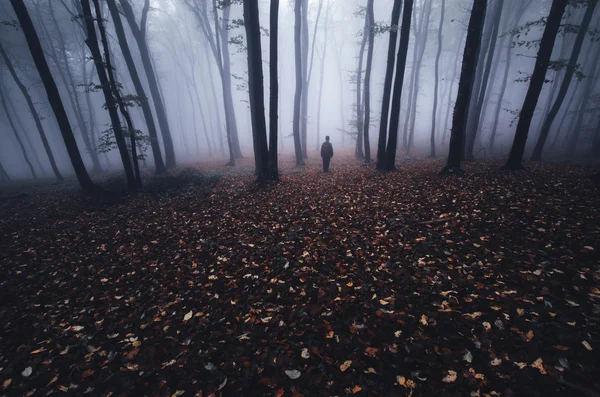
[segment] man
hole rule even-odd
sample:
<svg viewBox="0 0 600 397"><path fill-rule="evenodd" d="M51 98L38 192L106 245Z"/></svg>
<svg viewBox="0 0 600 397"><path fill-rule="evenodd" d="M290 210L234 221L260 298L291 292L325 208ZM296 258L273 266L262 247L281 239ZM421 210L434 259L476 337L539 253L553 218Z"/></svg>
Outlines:
<svg viewBox="0 0 600 397"><path fill-rule="evenodd" d="M330 138L329 136L326 136L326 141L322 144L321 151L321 156L323 160L323 171L325 172L329 172L329 169L330 161L333 156L333 148L331 143L329 142Z"/></svg>

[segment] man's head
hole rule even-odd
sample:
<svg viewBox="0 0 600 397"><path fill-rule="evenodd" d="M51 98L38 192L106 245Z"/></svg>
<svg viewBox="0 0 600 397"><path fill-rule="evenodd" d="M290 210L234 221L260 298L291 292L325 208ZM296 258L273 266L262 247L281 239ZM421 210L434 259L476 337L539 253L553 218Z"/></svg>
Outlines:
<svg viewBox="0 0 600 397"><path fill-rule="evenodd" d="M329 138L331 137L327 136L325 137L326 141L329 141L331 139Z"/></svg>

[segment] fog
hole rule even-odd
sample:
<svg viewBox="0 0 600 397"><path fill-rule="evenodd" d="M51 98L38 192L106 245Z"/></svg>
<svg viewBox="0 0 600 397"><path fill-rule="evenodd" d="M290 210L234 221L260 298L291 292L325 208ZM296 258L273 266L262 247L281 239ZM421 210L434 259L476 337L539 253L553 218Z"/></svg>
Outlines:
<svg viewBox="0 0 600 397"><path fill-rule="evenodd" d="M230 159L226 130L235 124L242 157L253 157L252 119L249 106L247 46L242 3L218 4L218 22L227 25L228 43L217 40L229 55L230 71L215 58L215 11L210 0L149 0L145 37L166 115L177 164ZM435 135L437 157L446 158L472 2L460 0L415 0L402 96L398 137L398 156L429 156L435 89L435 62L439 43L441 48ZM309 0L304 61L308 68L306 156L315 158L326 134L337 150L356 151L357 139L356 81L367 0ZM103 140L113 142L110 119L91 55L79 0L25 0L27 7L64 105L86 168L92 173L123 170L115 143L100 153ZM5 105L0 110L0 163L11 180L55 176L47 152L51 151L63 177L74 173L61 133L15 12L8 1L0 2L0 43L6 56L0 58L0 86ZM490 0L483 35L497 17L495 3L502 2L494 49L473 152L475 159L505 158L511 148L520 111L536 59L544 25L536 22L548 15L552 1ZM596 9L577 61L577 70L552 126L544 150L544 160L557 161L597 158L600 135L598 126L600 95L597 66L599 13ZM294 0L281 0L279 15L279 102L278 113L279 155L294 154L293 111L295 88L294 25ZM529 129L526 157L530 155L544 120L557 94L586 7L569 5L562 19L563 25L554 45L551 65ZM371 158L376 156L393 0L377 0L373 3L376 28L372 59L370 128ZM117 1L129 47L154 118L161 155L165 159L165 129L159 115L139 45L121 5L130 3L136 23L141 24L145 2L141 0ZM106 0L100 3L115 75L123 97L137 95ZM269 1L259 1L267 122L269 111ZM149 128L141 106L128 106L145 157L139 167L154 168L154 158L148 140ZM49 144L46 149L29 106L8 66L9 62L32 101ZM437 40L443 3L445 5L441 44ZM227 100L226 84L231 85L231 112L226 113ZM360 75L365 76L366 49Z"/></svg>

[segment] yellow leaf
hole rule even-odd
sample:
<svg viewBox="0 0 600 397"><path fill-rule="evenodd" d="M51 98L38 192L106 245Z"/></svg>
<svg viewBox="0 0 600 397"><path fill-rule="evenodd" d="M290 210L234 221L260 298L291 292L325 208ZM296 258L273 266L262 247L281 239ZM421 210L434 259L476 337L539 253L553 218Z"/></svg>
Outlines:
<svg viewBox="0 0 600 397"><path fill-rule="evenodd" d="M427 316L423 314L420 319L420 323L425 326L429 325L428 324L428 318Z"/></svg>
<svg viewBox="0 0 600 397"><path fill-rule="evenodd" d="M540 372L540 373L545 375L547 373L543 365L543 361L542 358L538 358L532 365L531 363L531 367L538 369Z"/></svg>
<svg viewBox="0 0 600 397"><path fill-rule="evenodd" d="M12 379L10 378L8 379L6 379L3 383L3 388L5 389L12 383Z"/></svg>
<svg viewBox="0 0 600 397"><path fill-rule="evenodd" d="M584 346L588 351L592 351L593 350L591 346L587 341L583 341L582 343Z"/></svg>
<svg viewBox="0 0 600 397"><path fill-rule="evenodd" d="M354 394L355 394L361 391L363 389L359 386L357 385L353 387L352 392Z"/></svg>
<svg viewBox="0 0 600 397"><path fill-rule="evenodd" d="M184 317L184 321L189 321L193 316L193 311L189 311Z"/></svg>

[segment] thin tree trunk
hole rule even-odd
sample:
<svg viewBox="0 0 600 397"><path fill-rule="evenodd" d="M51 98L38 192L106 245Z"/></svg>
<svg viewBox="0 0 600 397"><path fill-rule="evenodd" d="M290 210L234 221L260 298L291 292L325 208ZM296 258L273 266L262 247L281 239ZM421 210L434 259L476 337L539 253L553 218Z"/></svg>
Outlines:
<svg viewBox="0 0 600 397"><path fill-rule="evenodd" d="M14 103L11 101L7 101L7 106L12 113L12 117L19 130L20 134L24 139L33 158L38 169L41 173L45 173L45 170L40 160L36 150L36 146L34 146L28 134L29 130L24 128L20 118L21 117L20 113L16 111Z"/></svg>
<svg viewBox="0 0 600 397"><path fill-rule="evenodd" d="M395 58L396 45L399 27L399 22L402 5L402 0L394 0L391 18L387 58L386 72L385 75L380 125L378 141L377 160L376 168L382 172L385 168L386 147L388 122L389 122L390 102L394 74Z"/></svg>
<svg viewBox="0 0 600 397"><path fill-rule="evenodd" d="M534 161L541 161L542 157L542 152L552 124L565 98L576 67L578 58L586 35L592 19L593 14L598 2L597 0L589 0L587 6L581 25L578 32L565 74L561 84L559 92L550 111L546 116L544 120L543 126L538 139L531 158Z"/></svg>
<svg viewBox="0 0 600 397"><path fill-rule="evenodd" d="M172 168L176 166L176 158L171 134L163 102L161 97L155 72L153 67L149 49L146 40L146 24L149 7L149 0L145 0L140 25L138 26L131 6L128 0L121 0L120 3L124 15L127 20L134 37L137 43L153 101L159 126L161 130L164 150L165 150L165 162L166 168Z"/></svg>
<svg viewBox="0 0 600 397"><path fill-rule="evenodd" d="M5 181L10 181L11 178L10 177L7 173L1 162L0 163L0 180Z"/></svg>
<svg viewBox="0 0 600 397"><path fill-rule="evenodd" d="M534 69L529 86L520 114L519 120L510 154L505 168L512 169L518 169L522 168L522 160L531 122L544 82L554 44L568 0L553 0L552 6L549 14L541 41Z"/></svg>
<svg viewBox="0 0 600 397"><path fill-rule="evenodd" d="M363 149L364 118L362 98L363 98L361 88L363 83L362 78L362 74L364 55L364 51L367 43L368 35L368 19L366 16L363 31L363 35L359 52L358 60L358 64L356 72L356 114L357 136L355 151L355 156L361 160L365 157Z"/></svg>
<svg viewBox="0 0 600 397"><path fill-rule="evenodd" d="M447 164L441 173L458 174L462 174L461 166L461 162L464 146L465 132L469 109L470 97L473 91L473 87L478 60L487 6L486 1L474 0L468 27L468 31L463 56L461 75L459 82L458 92L453 114L452 133L451 131L449 154Z"/></svg>
<svg viewBox="0 0 600 397"><path fill-rule="evenodd" d="M342 49L340 47L338 53L338 47L336 37L334 34L335 53L336 57L336 62L338 70L339 86L340 112L342 129L341 127L341 136L342 146L345 146L345 142L346 132L345 133L346 123L344 107L344 94L343 71L342 67L341 58Z"/></svg>
<svg viewBox="0 0 600 397"><path fill-rule="evenodd" d="M435 139L436 117L438 99L439 81L439 63L441 55L442 49L442 32L444 20L445 12L445 0L442 0L441 7L441 12L440 23L438 29L438 48L436 56L435 65L435 74L434 95L434 99L432 113L432 127L430 139L430 157L436 157Z"/></svg>
<svg viewBox="0 0 600 397"><path fill-rule="evenodd" d="M323 87L325 71L325 63L327 52L326 48L328 43L328 31L329 15L330 7L328 6L326 11L324 31L323 51L320 57L320 68L319 89L317 111L317 141L316 139L317 150L319 149L321 142L320 132L321 128L321 119L322 101Z"/></svg>
<svg viewBox="0 0 600 397"><path fill-rule="evenodd" d="M367 7L367 29L366 33L368 37L367 65L366 66L364 87L364 108L365 112L364 117L364 131L363 136L364 140L365 160L365 164L370 164L371 162L369 132L370 122L370 85L372 65L373 61L374 39L374 27L375 23L374 16L374 0L368 0Z"/></svg>
<svg viewBox="0 0 600 397"><path fill-rule="evenodd" d="M113 21L120 48L126 64L137 95L140 99L140 103L150 138L150 143L154 161L156 174L160 174L167 171L163 161L158 140L158 135L151 108L132 56L115 0L107 0L107 4Z"/></svg>
<svg viewBox="0 0 600 397"><path fill-rule="evenodd" d="M560 137L563 130L563 126L567 119L571 111L571 108L576 97L578 97L579 80L574 88L566 107L564 109L562 117L557 129L553 140L551 146L554 149L558 143Z"/></svg>
<svg viewBox="0 0 600 397"><path fill-rule="evenodd" d="M134 188L136 184L134 172L132 168L126 143L124 134L121 127L121 123L117 111L117 105L111 88L112 86L106 73L105 64L100 51L98 40L94 24L94 20L102 18L98 14L95 19L92 15L89 0L81 0L82 9L86 27L87 34L86 43L91 51L104 96L106 101L106 107L109 114L113 130L129 188Z"/></svg>
<svg viewBox="0 0 600 397"><path fill-rule="evenodd" d="M302 145L300 136L301 130L300 120L301 104L303 85L302 62L301 40L302 22L302 4L303 0L295 0L295 26L294 30L295 52L296 85L295 90L293 117L293 133L296 162L296 166L303 166L304 165Z"/></svg>
<svg viewBox="0 0 600 397"><path fill-rule="evenodd" d="M404 0L402 23L399 48L397 55L395 79L393 87L392 104L390 114L390 127L388 133L389 137L386 150L385 159L385 171L393 171L395 168L395 162L397 146L397 141L402 89L405 72L410 32L411 17L413 6L413 0Z"/></svg>
<svg viewBox="0 0 600 397"><path fill-rule="evenodd" d="M271 0L270 9L270 37L269 41L270 61L269 65L270 79L269 129L269 139L268 158L270 179L275 180L279 180L278 159L278 104L279 100L278 71L278 29L279 7L279 0Z"/></svg>
<svg viewBox="0 0 600 397"><path fill-rule="evenodd" d="M64 179L57 167L56 162L37 111L29 94L25 86L19 78L9 58L2 45L0 43L0 53L10 73L25 99L34 121L50 163L52 169L58 181L63 181ZM27 13L27 9L21 0L11 1L14 7L19 7L24 18L24 13ZM37 37L35 30L32 32L27 32L32 40L34 39L32 33ZM39 56L43 57L43 54L40 43L40 52ZM34 29L32 24L30 28Z"/></svg>
<svg viewBox="0 0 600 397"><path fill-rule="evenodd" d="M459 41L453 68L452 77L450 84L449 91L448 89L447 108L445 118L444 126L444 130L442 138L442 145L445 144L448 131L448 127L449 117L452 112L453 107L452 102L454 87L457 77L458 68L460 57L460 49L463 48L462 44L466 37L467 31L465 29Z"/></svg>
<svg viewBox="0 0 600 397"><path fill-rule="evenodd" d="M29 158L26 150L11 116L8 109L6 99L4 93L4 88L0 80L0 102L6 114L8 122L20 147L24 159L27 164L34 179L37 179L38 177L32 164Z"/></svg>
<svg viewBox="0 0 600 397"><path fill-rule="evenodd" d="M402 146L404 148L408 148L409 128L412 112L412 107L414 103L412 100L413 96L416 74L420 41L420 32L422 24L422 18L425 14L423 9L420 15L419 20L417 20L417 9L415 8L412 18L413 18L413 29L415 37L415 43L412 55L412 61L410 79L408 90L406 114L404 120Z"/></svg>
<svg viewBox="0 0 600 397"><path fill-rule="evenodd" d="M68 153L78 180L84 192L89 193L99 189L92 181L88 174L82 159L58 90L43 53L40 42L23 0L10 0L12 6L16 14L27 41L28 46L32 55L34 62L42 80L50 104L52 108L59 126Z"/></svg>
<svg viewBox="0 0 600 397"><path fill-rule="evenodd" d="M309 93L308 70L308 63L309 59L308 55L309 49L308 18L308 0L302 0L302 19L301 42L301 46L302 56L301 60L302 66L302 78L303 84L301 102L301 129L302 149L303 157L304 159L308 158L307 144L308 122L308 97Z"/></svg>

